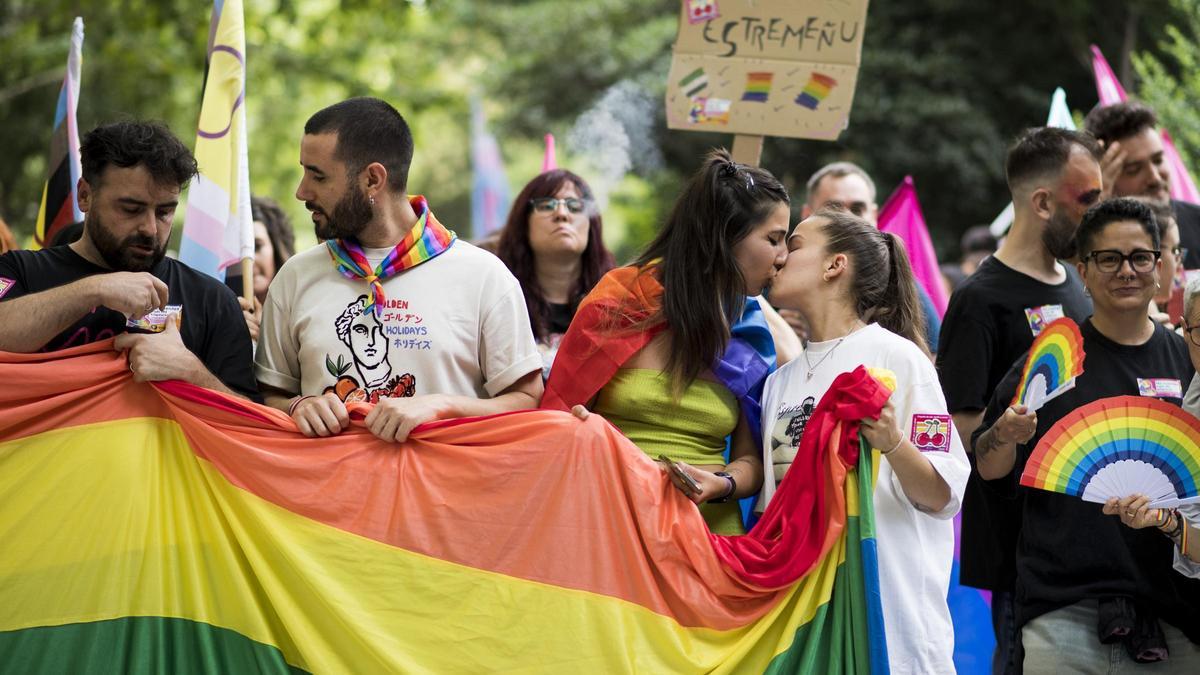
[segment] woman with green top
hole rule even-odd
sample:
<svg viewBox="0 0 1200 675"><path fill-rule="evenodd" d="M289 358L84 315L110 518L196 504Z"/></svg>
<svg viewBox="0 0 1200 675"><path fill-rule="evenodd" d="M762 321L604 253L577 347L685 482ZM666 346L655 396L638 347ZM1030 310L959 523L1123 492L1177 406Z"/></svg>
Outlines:
<svg viewBox="0 0 1200 675"><path fill-rule="evenodd" d="M660 234L633 265L610 271L584 300L561 344L541 405L565 410L582 404L605 417L650 457L668 457L671 479L700 509L713 532L736 535L745 532L736 500L757 493L762 480L762 463L757 448L760 393L774 361L773 343L754 297L768 285L786 260L786 235L791 218L786 190L767 170L734 162L726 151L713 151L679 197ZM728 436L732 436L729 463L723 457Z"/></svg>

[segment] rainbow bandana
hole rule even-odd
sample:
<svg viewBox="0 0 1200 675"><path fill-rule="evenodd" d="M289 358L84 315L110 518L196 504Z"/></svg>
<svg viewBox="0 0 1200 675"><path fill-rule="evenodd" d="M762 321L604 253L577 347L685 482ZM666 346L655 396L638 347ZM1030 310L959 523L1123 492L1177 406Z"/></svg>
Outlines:
<svg viewBox="0 0 1200 675"><path fill-rule="evenodd" d="M327 240L326 246L338 271L349 280L362 279L368 282L370 290L365 311L373 307L377 316L383 311L385 297L382 282L387 279L423 263L448 250L457 237L455 233L439 223L429 209L426 199L422 196L416 195L411 198L410 203L418 214L418 220L408 235L373 269L359 243L351 239Z"/></svg>

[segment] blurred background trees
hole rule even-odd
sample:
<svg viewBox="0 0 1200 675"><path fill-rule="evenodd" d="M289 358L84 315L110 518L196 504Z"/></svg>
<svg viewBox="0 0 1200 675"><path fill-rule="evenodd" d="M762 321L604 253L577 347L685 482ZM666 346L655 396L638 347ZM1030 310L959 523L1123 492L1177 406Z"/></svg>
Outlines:
<svg viewBox="0 0 1200 675"><path fill-rule="evenodd" d="M607 239L623 261L649 239L684 179L707 148L732 143L729 135L667 131L662 102L679 0L246 0L251 177L254 192L276 198L292 214L301 244L313 242L306 211L291 197L299 177L298 144L304 122L314 110L351 95L375 95L389 100L410 120L417 140L411 190L428 195L440 219L470 237L470 99L479 96L505 160L512 195L540 169L543 133L557 135L561 164L582 173L603 196ZM766 141L762 164L785 180L799 209L808 175L825 162L843 158L859 162L876 178L880 203L905 174L913 174L939 253L955 257L959 233L970 225L989 222L1008 202L1002 167L1006 145L1022 128L1044 123L1052 90L1062 85L1072 108L1082 115L1096 103L1087 47L1098 43L1130 92L1157 107L1188 162L1200 158L1200 73L1193 44L1200 30L1200 0L991 0L933 0L905 3L877 1L869 9L861 75L849 128L836 143L771 138ZM106 3L59 0L7 0L0 9L0 212L23 237L31 233L43 183L55 102L65 65L71 20L81 14L86 24L79 122L81 130L123 116L164 119L189 146L194 140L211 3L188 0L126 0Z"/></svg>

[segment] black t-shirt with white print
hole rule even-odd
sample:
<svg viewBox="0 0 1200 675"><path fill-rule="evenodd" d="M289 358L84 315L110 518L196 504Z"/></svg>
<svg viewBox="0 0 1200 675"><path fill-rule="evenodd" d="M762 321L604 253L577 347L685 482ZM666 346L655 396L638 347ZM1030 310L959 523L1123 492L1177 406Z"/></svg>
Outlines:
<svg viewBox="0 0 1200 675"><path fill-rule="evenodd" d="M1067 280L1057 285L1046 284L1011 268L993 256L984 260L976 271L954 291L942 323L936 367L950 413L984 410L992 393L1014 362L1031 347L1034 337L1051 321L1065 316L1082 323L1091 313L1092 306L1074 269L1065 264ZM1015 579L1015 550L1020 520L1020 504L1016 501L998 499L981 486L974 471L966 488L962 510L960 582L965 585L997 591L1012 591Z"/></svg>
<svg viewBox="0 0 1200 675"><path fill-rule="evenodd" d="M1013 470L1006 477L981 483L1001 499L1022 496L1023 508L1017 555L1016 609L1018 626L1039 616L1083 600L1122 597L1131 598L1157 616L1185 632L1192 641L1200 643L1200 582L1173 571L1173 543L1153 528L1137 530L1123 525L1116 517L1103 514L1101 504L1050 491L1019 486L1019 480L1029 456L1053 425L1071 412L1100 398L1149 395L1178 406L1194 372L1183 339L1158 324L1148 342L1137 346L1122 345L1108 339L1088 321L1081 326L1085 354L1084 369L1073 389L1045 403L1037 413L1037 430L1028 444L1018 446ZM994 393L975 438L993 425L1012 401L1023 369L1023 358L1016 363Z"/></svg>
<svg viewBox="0 0 1200 675"><path fill-rule="evenodd" d="M229 388L254 400L260 400L253 372L252 348L248 330L236 296L221 283L173 259L164 258L149 272L166 284L169 290L169 305L180 306L182 315L181 336L184 345L201 360L210 372ZM0 302L66 285L92 275L112 272L85 259L67 245L36 251L19 250L0 255ZM96 307L47 343L41 351L55 351L110 338L118 334L139 329L128 328L125 315L106 307Z"/></svg>

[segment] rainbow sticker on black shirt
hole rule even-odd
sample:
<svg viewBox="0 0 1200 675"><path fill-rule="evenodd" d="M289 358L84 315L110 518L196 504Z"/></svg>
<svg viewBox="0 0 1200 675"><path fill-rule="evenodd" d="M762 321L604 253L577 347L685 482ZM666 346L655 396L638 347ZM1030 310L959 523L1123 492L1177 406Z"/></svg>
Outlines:
<svg viewBox="0 0 1200 675"><path fill-rule="evenodd" d="M0 298L3 298L6 294L17 282L13 279L0 277Z"/></svg>

